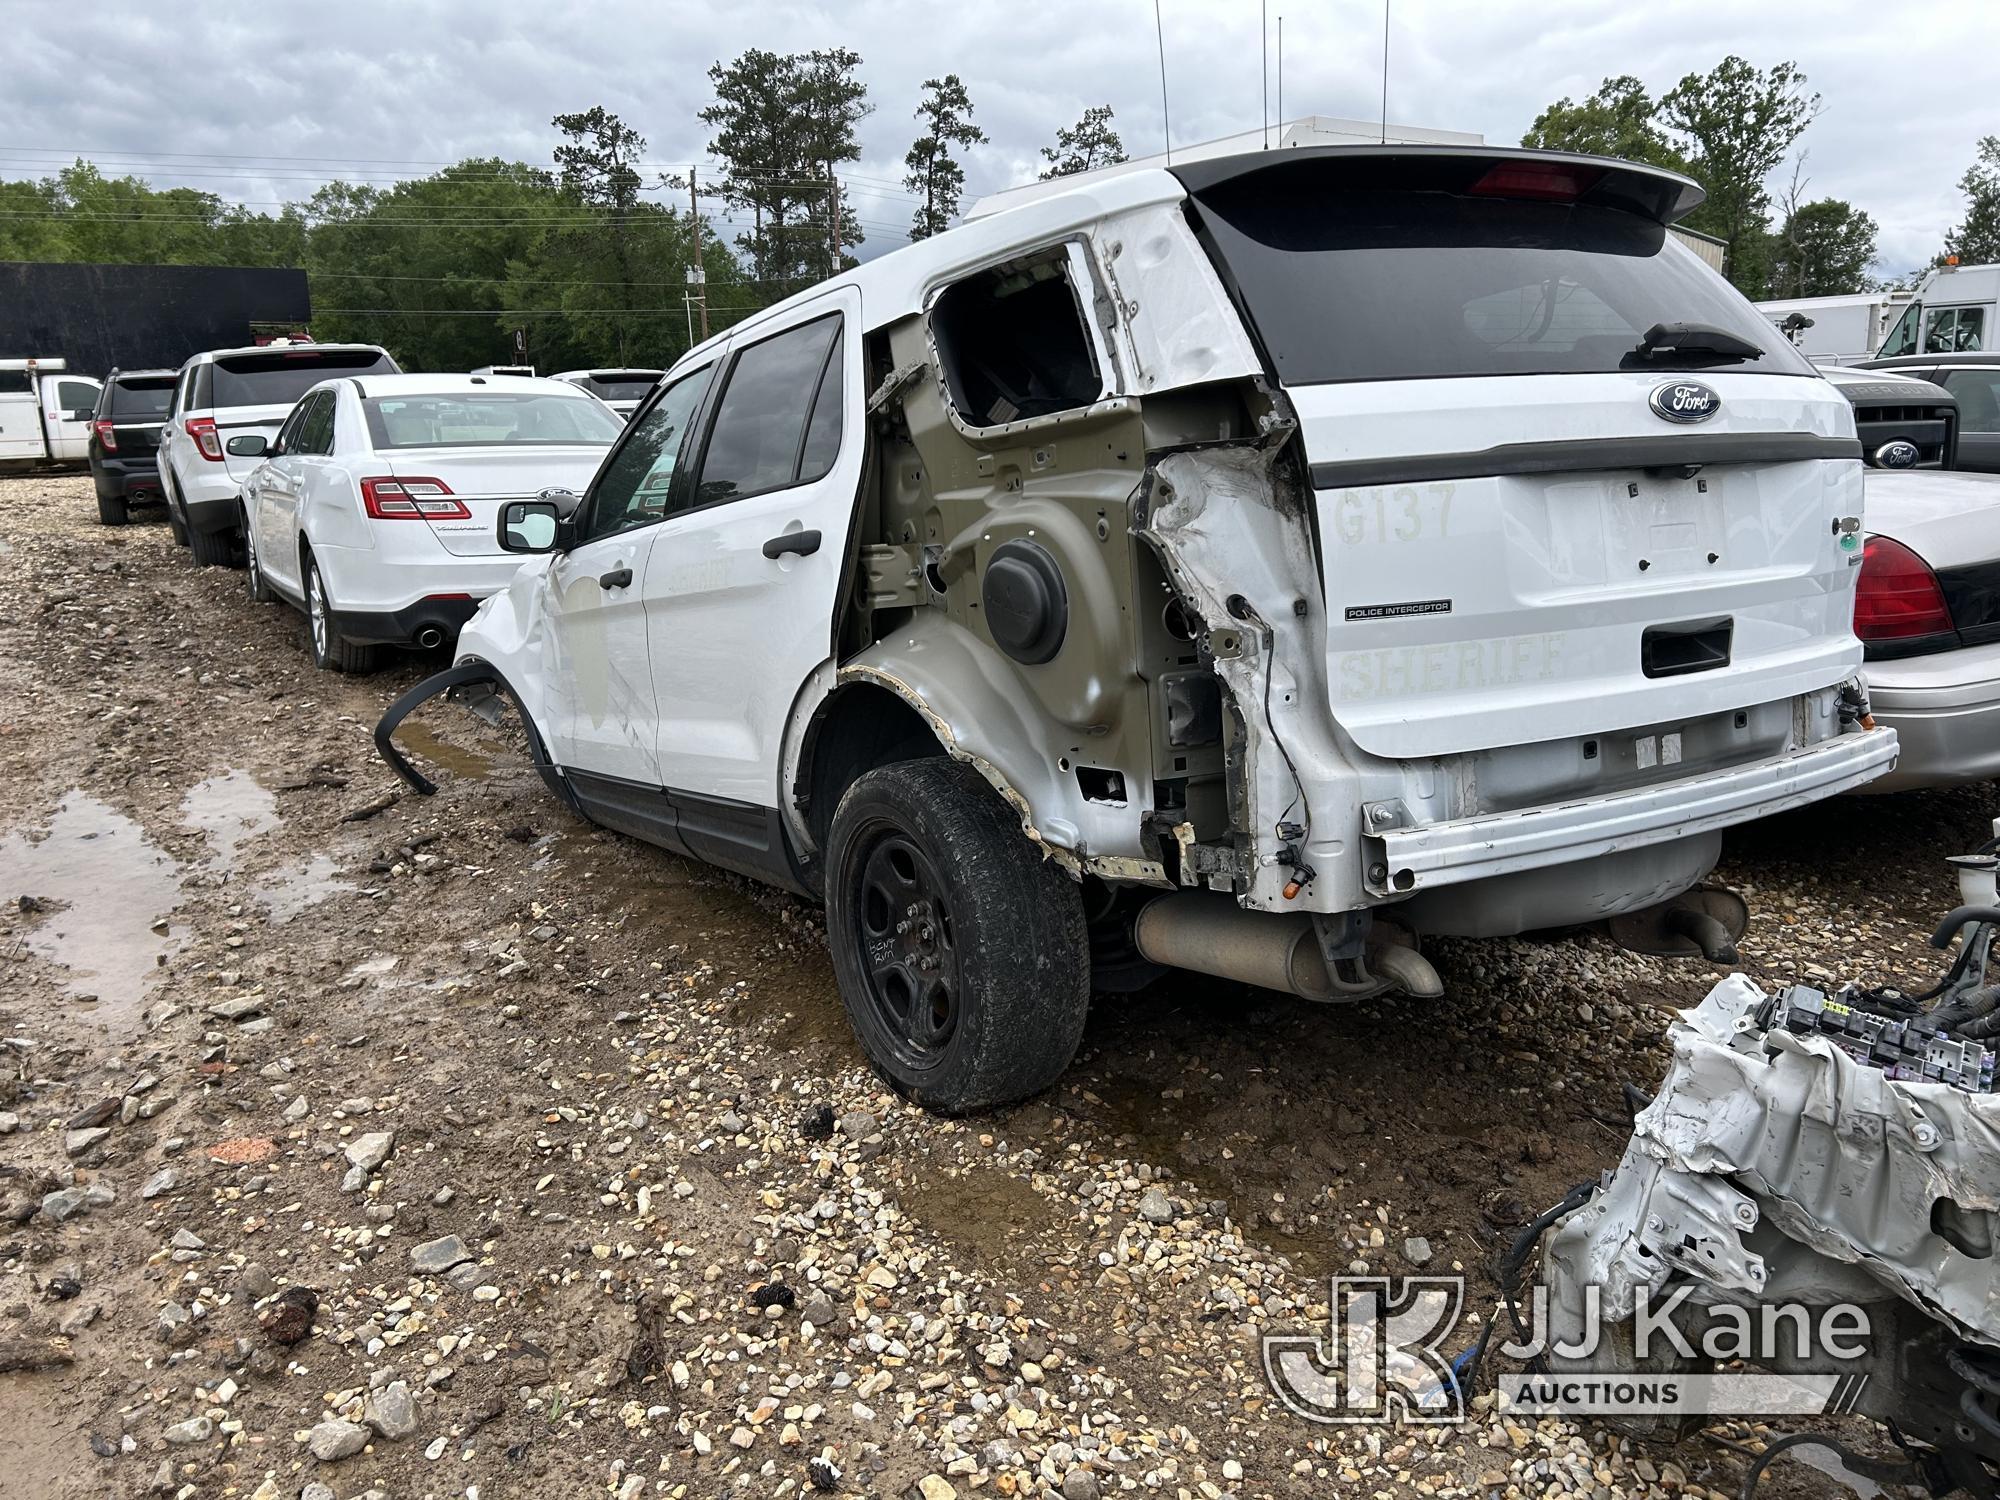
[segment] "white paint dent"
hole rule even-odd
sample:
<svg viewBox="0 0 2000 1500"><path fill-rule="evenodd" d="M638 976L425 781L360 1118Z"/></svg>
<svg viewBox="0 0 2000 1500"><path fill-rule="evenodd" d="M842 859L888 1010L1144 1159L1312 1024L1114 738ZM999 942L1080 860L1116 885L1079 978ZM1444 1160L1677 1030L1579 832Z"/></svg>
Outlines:
<svg viewBox="0 0 2000 1500"><path fill-rule="evenodd" d="M1258 356L1216 273L1177 203L1156 203L1108 217L1089 237L1101 276L1118 305L1117 334L1134 395L1219 380L1260 376Z"/></svg>

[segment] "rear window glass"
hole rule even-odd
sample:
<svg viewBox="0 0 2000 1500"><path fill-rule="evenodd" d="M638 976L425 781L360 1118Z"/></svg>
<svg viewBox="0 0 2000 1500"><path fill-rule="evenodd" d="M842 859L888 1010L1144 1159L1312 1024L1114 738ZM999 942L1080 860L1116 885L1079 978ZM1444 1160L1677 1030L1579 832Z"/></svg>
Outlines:
<svg viewBox="0 0 2000 1500"><path fill-rule="evenodd" d="M627 374L599 374L575 379L573 383L606 401L637 401L643 399L658 382L663 372L642 372Z"/></svg>
<svg viewBox="0 0 2000 1500"><path fill-rule="evenodd" d="M622 422L602 406L579 396L483 392L424 394L364 399L362 405L373 445L377 450L445 446L518 446L572 444L608 446L622 433Z"/></svg>
<svg viewBox="0 0 2000 1500"><path fill-rule="evenodd" d="M1385 185L1380 162L1361 174L1321 159L1222 181L1196 194L1198 222L1282 382L1296 385L1366 380L1748 366L1761 373L1812 374L1812 368L1754 308L1650 217L1605 204L1480 195L1468 191L1484 162L1396 167L1412 185ZM1645 333L1656 323L1697 323L1723 329L1764 351L1757 360L1685 350L1651 358L1636 351ZM1439 177L1454 167L1459 181Z"/></svg>
<svg viewBox="0 0 2000 1500"><path fill-rule="evenodd" d="M111 415L140 419L164 417L169 408L176 382L176 376L164 376L117 380L110 386L108 411Z"/></svg>
<svg viewBox="0 0 2000 1500"><path fill-rule="evenodd" d="M338 376L400 373L396 364L384 352L367 350L343 351L311 351L290 350L229 357L212 361L212 407L217 408L268 405L291 405L320 381Z"/></svg>

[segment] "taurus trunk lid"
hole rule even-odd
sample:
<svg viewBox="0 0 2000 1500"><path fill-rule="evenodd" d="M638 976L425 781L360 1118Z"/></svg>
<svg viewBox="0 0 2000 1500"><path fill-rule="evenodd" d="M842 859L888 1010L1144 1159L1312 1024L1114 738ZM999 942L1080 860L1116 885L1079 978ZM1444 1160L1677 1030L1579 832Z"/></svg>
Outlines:
<svg viewBox="0 0 2000 1500"><path fill-rule="evenodd" d="M399 479L431 478L442 482L471 513L468 518L427 521L434 535L447 550L459 556L489 556L502 554L497 537L498 509L503 500L532 498L548 487L584 492L606 450L596 445L558 446L540 444L516 450L488 447L436 447L393 451L382 456Z"/></svg>

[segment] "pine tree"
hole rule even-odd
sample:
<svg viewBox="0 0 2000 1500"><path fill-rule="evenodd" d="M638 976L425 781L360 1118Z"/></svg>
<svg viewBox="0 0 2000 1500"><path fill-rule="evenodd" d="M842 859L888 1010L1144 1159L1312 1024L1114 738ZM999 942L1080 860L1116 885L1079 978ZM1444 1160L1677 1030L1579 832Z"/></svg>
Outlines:
<svg viewBox="0 0 2000 1500"><path fill-rule="evenodd" d="M1042 181L1127 161L1121 138L1112 127L1113 111L1109 106L1095 106L1086 110L1075 126L1058 129L1055 146L1040 148L1042 156L1051 165L1040 174Z"/></svg>
<svg viewBox="0 0 2000 1500"><path fill-rule="evenodd" d="M928 79L923 85L924 94L914 116L927 127L907 152L905 185L923 199L912 219L911 240L924 239L947 228L958 212L964 184L963 165L951 154L954 147L965 149L988 141L985 132L971 122L972 106L960 76L950 72L941 79Z"/></svg>

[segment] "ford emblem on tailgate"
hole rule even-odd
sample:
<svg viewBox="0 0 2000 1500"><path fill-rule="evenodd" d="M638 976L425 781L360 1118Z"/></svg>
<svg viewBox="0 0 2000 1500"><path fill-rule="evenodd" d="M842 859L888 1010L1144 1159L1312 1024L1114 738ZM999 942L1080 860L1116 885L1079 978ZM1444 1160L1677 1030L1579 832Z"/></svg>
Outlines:
<svg viewBox="0 0 2000 1500"><path fill-rule="evenodd" d="M1697 382L1671 382L1655 388L1650 395L1649 404L1657 415L1669 421L1686 424L1707 420L1720 410L1720 397L1712 388Z"/></svg>

